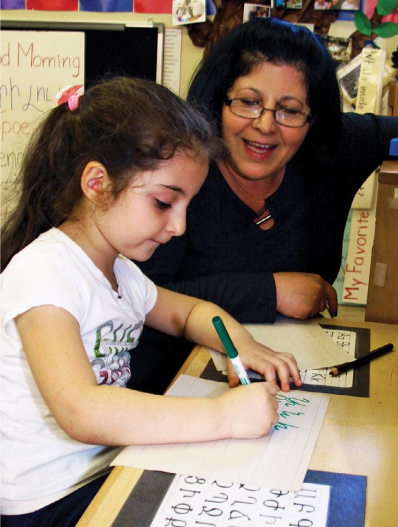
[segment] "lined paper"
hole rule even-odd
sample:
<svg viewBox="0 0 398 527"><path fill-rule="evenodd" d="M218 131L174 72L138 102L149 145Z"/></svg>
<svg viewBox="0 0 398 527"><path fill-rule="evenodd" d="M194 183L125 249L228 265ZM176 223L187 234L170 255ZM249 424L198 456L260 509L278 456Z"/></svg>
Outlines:
<svg viewBox="0 0 398 527"><path fill-rule="evenodd" d="M313 393L297 392L279 392L277 396L280 419L267 436L254 440L240 440L234 439L196 443L133 446L127 447L118 455L112 464L200 477L268 488L276 488L284 491L297 490L301 488L326 411L329 400L328 396ZM227 384L206 380L181 374L167 393L167 396L190 397L215 397L230 389Z"/></svg>
<svg viewBox="0 0 398 527"><path fill-rule="evenodd" d="M329 376L330 367L326 367L321 369L300 369L300 374L303 384L308 384L320 386L326 386L342 388L351 388L353 385L353 371L350 370L336 377ZM355 359L356 333L348 330L336 329L331 326L326 329L321 328L325 335L333 341L344 353L340 363L348 362ZM209 348L210 354L215 366L216 370L222 372L227 377L227 356L224 354ZM264 377L256 372L248 369L248 374L251 379L263 379ZM274 333L274 339L277 339L277 333L283 334L286 329L278 327L277 332ZM268 325L262 331L268 334ZM280 349L278 342L276 348ZM279 343L282 347L283 342ZM316 353L315 349L312 353Z"/></svg>
<svg viewBox="0 0 398 527"><path fill-rule="evenodd" d="M313 320L302 321L290 319L283 317L277 317L275 324L248 324L243 326L252 334L254 339L276 351L283 352L287 352L294 355L300 370L317 369L322 369L349 361L352 357L347 357L347 353L331 339L319 325L318 323Z"/></svg>

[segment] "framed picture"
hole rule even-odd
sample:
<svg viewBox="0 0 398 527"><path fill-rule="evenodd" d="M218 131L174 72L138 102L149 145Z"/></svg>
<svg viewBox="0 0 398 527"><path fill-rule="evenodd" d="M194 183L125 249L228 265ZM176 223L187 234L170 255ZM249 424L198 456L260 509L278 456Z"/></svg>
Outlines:
<svg viewBox="0 0 398 527"><path fill-rule="evenodd" d="M286 8L289 9L302 9L302 0L287 0L286 4Z"/></svg>
<svg viewBox="0 0 398 527"><path fill-rule="evenodd" d="M180 25L204 22L206 19L206 0L174 0L172 4L172 25Z"/></svg>
<svg viewBox="0 0 398 527"><path fill-rule="evenodd" d="M271 16L271 0L269 4L258 4L244 3L243 23L249 21L255 18L265 18Z"/></svg>
<svg viewBox="0 0 398 527"><path fill-rule="evenodd" d="M360 9L360 4L361 0L315 0L314 5L314 10L337 10L354 11Z"/></svg>
<svg viewBox="0 0 398 527"><path fill-rule="evenodd" d="M339 62L349 62L352 48L352 44L351 39L349 39L329 36L327 35L325 36L320 36L320 37L329 51L334 61Z"/></svg>

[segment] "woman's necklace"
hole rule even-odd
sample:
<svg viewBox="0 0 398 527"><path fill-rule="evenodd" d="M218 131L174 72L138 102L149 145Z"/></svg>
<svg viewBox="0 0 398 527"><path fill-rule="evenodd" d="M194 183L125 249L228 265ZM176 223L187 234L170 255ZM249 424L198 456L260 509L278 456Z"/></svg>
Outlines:
<svg viewBox="0 0 398 527"><path fill-rule="evenodd" d="M264 200L264 205L260 211L256 213L255 219L254 220L255 224L259 226L260 225L271 219L272 219L272 214L269 212L266 200Z"/></svg>
<svg viewBox="0 0 398 527"><path fill-rule="evenodd" d="M274 225L274 220L272 215L268 208L268 206L265 198L258 198L247 191L240 183L233 173L227 161L223 160L224 161L218 162L218 166L224 178L232 190L248 207L252 209L255 215L253 220L255 224L264 230L267 230ZM279 186L284 174L284 168L274 180L271 185L270 189L269 184L266 193L267 197L273 193ZM262 208L256 212L256 205L263 200Z"/></svg>

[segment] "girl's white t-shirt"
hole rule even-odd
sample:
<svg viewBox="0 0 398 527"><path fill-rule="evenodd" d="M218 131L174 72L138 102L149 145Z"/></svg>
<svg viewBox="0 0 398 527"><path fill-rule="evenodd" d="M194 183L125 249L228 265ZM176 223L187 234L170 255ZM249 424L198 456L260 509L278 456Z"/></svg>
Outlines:
<svg viewBox="0 0 398 527"><path fill-rule="evenodd" d="M130 377L130 353L137 346L147 313L153 308L157 295L155 286L134 263L121 256L115 262L114 270L119 288L118 293L113 291L109 282L80 247L58 229L53 228L42 235L14 257L0 277L1 292L0 411L1 447L1 513L9 515L23 514L34 511L59 499L106 472L119 449L80 443L68 437L51 415L34 381L13 318L35 306L52 305L65 309L79 322L83 343L99 384L109 384L124 387ZM58 371L54 375L63 375Z"/></svg>

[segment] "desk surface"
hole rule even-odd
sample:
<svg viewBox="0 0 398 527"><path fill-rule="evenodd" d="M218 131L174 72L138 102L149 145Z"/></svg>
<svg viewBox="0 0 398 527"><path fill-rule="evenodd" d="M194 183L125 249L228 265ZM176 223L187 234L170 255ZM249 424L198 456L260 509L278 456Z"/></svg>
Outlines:
<svg viewBox="0 0 398 527"><path fill-rule="evenodd" d="M396 527L398 515L398 476L397 472L398 448L398 352L394 351L370 363L370 398L365 398L330 395L330 403L308 469L367 476L367 487L365 527ZM77 527L110 527L112 523L143 471L126 467L115 467L79 522ZM379 324L366 322L354 322L335 319L326 321L330 325L353 326L371 329L371 350L391 341L398 347L398 325ZM195 376L200 376L210 357L206 348L196 346L180 372Z"/></svg>

